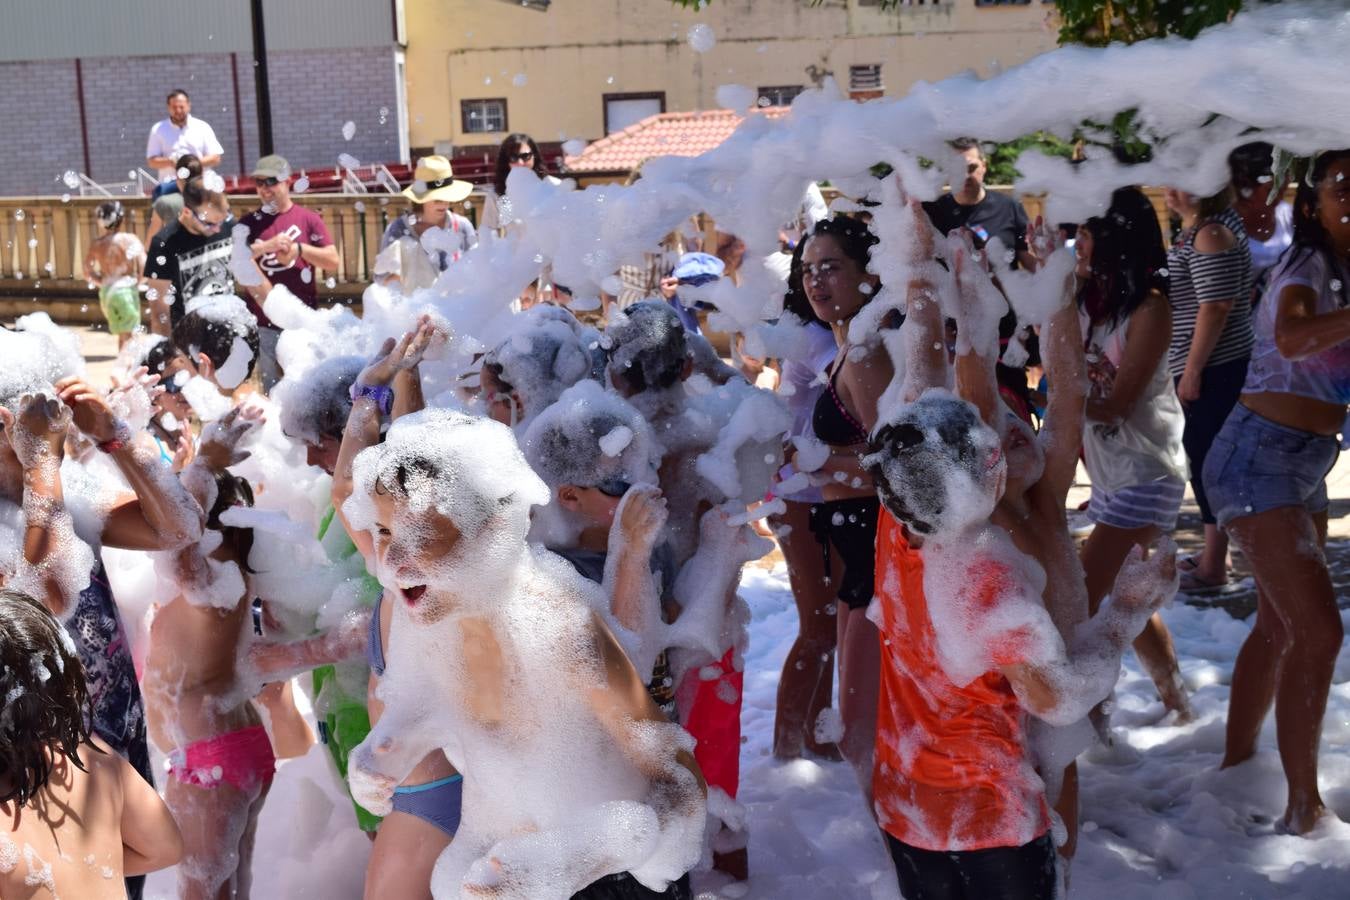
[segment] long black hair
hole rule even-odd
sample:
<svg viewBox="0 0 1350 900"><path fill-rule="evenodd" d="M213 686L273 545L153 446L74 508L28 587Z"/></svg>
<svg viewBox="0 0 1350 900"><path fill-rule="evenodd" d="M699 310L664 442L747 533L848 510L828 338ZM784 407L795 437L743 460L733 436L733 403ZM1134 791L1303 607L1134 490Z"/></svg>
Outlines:
<svg viewBox="0 0 1350 900"><path fill-rule="evenodd" d="M1293 211L1293 241L1274 268L1279 271L1302 262L1312 255L1320 252L1328 264L1335 267L1337 256L1329 235L1319 219L1318 187L1333 164L1350 158L1350 148L1323 152L1313 159L1305 176L1299 180ZM1350 300L1344 280L1338 279L1342 285L1336 290L1338 305L1345 306Z"/></svg>
<svg viewBox="0 0 1350 900"><path fill-rule="evenodd" d="M1078 301L1094 324L1109 322L1115 325L1126 321L1155 290L1166 296L1167 291L1166 256L1161 229L1154 208L1142 191L1134 187L1124 187L1113 192L1110 206L1103 216L1091 218L1084 225L1092 240L1091 275L1080 287Z"/></svg>
<svg viewBox="0 0 1350 900"><path fill-rule="evenodd" d="M88 714L91 707L83 666L69 635L43 605L23 592L0 588L0 689L5 695L4 709L0 712L0 776L10 785L0 797L0 803L16 802L22 806L46 786L61 756L83 770L78 750L89 742Z"/></svg>
<svg viewBox="0 0 1350 900"><path fill-rule="evenodd" d="M787 290L784 296L783 306L784 312L793 314L805 324L814 323L829 328L829 324L816 315L807 298L803 287L802 270L802 257L807 240L805 236L793 249L787 283Z"/></svg>
<svg viewBox="0 0 1350 900"><path fill-rule="evenodd" d="M543 178L549 174L544 164L543 158L534 139L529 134L519 133L511 133L500 144L497 156L493 183L497 196L502 198L506 193L507 177L512 167L510 158L522 144L527 146L532 153L532 169L538 177Z"/></svg>

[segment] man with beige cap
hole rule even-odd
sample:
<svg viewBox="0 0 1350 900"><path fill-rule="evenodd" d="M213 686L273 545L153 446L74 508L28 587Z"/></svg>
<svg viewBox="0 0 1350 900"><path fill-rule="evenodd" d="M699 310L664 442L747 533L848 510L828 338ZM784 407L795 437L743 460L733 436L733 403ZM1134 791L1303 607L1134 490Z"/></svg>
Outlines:
<svg viewBox="0 0 1350 900"><path fill-rule="evenodd" d="M291 167L279 154L260 158L252 171L261 208L243 217L241 225L247 227L249 249L259 268L269 283L283 285L310 307L317 306L318 269L335 273L341 264L341 258L321 217L314 211L294 203L290 194ZM258 321L261 346L259 369L265 391L282 375L275 361L275 346L279 331L263 313L259 298L250 290L247 302Z"/></svg>
<svg viewBox="0 0 1350 900"><path fill-rule="evenodd" d="M477 233L468 218L451 211L450 206L465 199L473 189L469 182L455 179L450 162L443 156L435 155L422 158L415 169L415 180L402 194L413 202L415 210L392 221L383 236L374 274L381 283L398 282L404 292L431 285L437 276L477 243Z"/></svg>

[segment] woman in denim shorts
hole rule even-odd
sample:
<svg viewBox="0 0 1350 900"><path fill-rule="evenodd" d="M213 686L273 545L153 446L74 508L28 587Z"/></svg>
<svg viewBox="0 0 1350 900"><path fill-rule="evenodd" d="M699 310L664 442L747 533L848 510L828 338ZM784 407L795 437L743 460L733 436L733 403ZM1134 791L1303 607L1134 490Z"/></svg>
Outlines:
<svg viewBox="0 0 1350 900"><path fill-rule="evenodd" d="M1282 827L1295 834L1308 833L1326 813L1316 782L1321 723L1343 630L1322 548L1326 537L1328 501L1325 478L1335 462L1350 391L1350 149L1320 154L1299 189L1295 204L1295 241L1275 268L1255 321L1256 345L1240 402L1226 421L1205 462L1203 480L1220 525L1227 529L1250 563L1259 592L1255 627L1238 655L1232 680L1224 767L1238 765L1254 755L1262 723L1273 701L1277 709L1278 745L1290 792Z"/></svg>

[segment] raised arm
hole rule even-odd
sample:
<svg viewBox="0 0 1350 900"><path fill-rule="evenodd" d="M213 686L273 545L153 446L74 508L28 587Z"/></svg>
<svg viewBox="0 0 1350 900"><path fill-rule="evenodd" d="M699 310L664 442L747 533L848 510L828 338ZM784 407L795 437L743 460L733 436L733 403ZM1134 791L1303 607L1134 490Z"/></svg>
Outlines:
<svg viewBox="0 0 1350 900"><path fill-rule="evenodd" d="M1070 725L1082 718L1111 692L1119 675L1121 657L1158 607L1177 592L1176 545L1164 536L1150 558L1143 558L1143 548L1136 546L1119 571L1110 598L1091 619L1079 626L1068 646L1064 659L1037 660L1002 668L1020 702L1032 714L1054 725Z"/></svg>
<svg viewBox="0 0 1350 900"><path fill-rule="evenodd" d="M12 586L25 590L37 597L59 618L72 611L94 565L93 553L74 533L72 520L64 504L60 469L69 414L58 401L40 397L23 397L18 417L0 406L0 423L23 469L23 490L22 507L25 526L22 558L17 561Z"/></svg>
<svg viewBox="0 0 1350 900"><path fill-rule="evenodd" d="M393 397L389 399L390 406L383 410L380 395L394 390L391 386L400 374L416 367L435 336L437 331L428 317L422 316L414 330L407 333L399 340L387 339L376 359L361 372L354 388L355 394L333 475L331 498L339 519L367 563L368 568L373 567L373 542L367 532L351 528L344 511L344 504L353 491L352 470L355 459L361 451L379 442L382 413L392 408Z"/></svg>
<svg viewBox="0 0 1350 900"><path fill-rule="evenodd" d="M1004 414L995 372L998 351L997 332L998 322L1006 308L1006 302L990 279L968 233L963 229L955 239L957 245L952 255L957 295L955 307L957 332L955 372L958 395L976 406L984 422L996 431L1002 432Z"/></svg>
<svg viewBox="0 0 1350 900"><path fill-rule="evenodd" d="M202 534L205 516L200 506L189 494L169 467L161 465L158 451L146 435L132 435L125 423L115 418L104 397L79 377L69 377L56 384L60 399L71 408L75 425L99 445L111 458L134 492L114 504L105 520L102 539L108 546L140 550L174 550L199 540Z"/></svg>
<svg viewBox="0 0 1350 900"><path fill-rule="evenodd" d="M1055 237L1039 218L1028 237L1044 264L1038 274L1040 278L1060 278L1060 272L1066 272L1062 284L1046 284L1046 290L1059 290L1059 305L1046 321L1041 331L1041 352L1049 389L1046 412L1040 438L1045 455L1045 470L1036 488L1049 490L1061 507L1073 482L1082 441L1088 385L1086 361L1076 300L1072 260L1066 265L1059 264L1068 251L1057 247Z"/></svg>

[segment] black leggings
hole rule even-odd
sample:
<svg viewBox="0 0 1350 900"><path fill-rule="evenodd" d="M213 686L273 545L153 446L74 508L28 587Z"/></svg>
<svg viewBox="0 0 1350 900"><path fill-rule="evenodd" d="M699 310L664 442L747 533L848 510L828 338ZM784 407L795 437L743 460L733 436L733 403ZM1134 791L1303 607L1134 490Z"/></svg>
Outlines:
<svg viewBox="0 0 1350 900"><path fill-rule="evenodd" d="M1202 371L1200 397L1184 409L1185 419L1183 443L1190 467L1190 483L1204 524L1216 524L1203 484L1204 461L1214 440L1239 398L1245 379L1249 358L1244 358L1208 367Z"/></svg>
<svg viewBox="0 0 1350 900"><path fill-rule="evenodd" d="M826 577L838 585L836 596L851 609L865 609L870 603L875 591L876 536L880 502L876 496L813 503L809 510L809 528L822 547ZM832 569L830 549L832 544L844 565L836 580Z"/></svg>
<svg viewBox="0 0 1350 900"><path fill-rule="evenodd" d="M895 864L901 891L906 900L1054 900L1056 885L1056 852L1049 833L1021 847L1005 847L967 851L929 851L910 846L885 833L889 851Z"/></svg>

